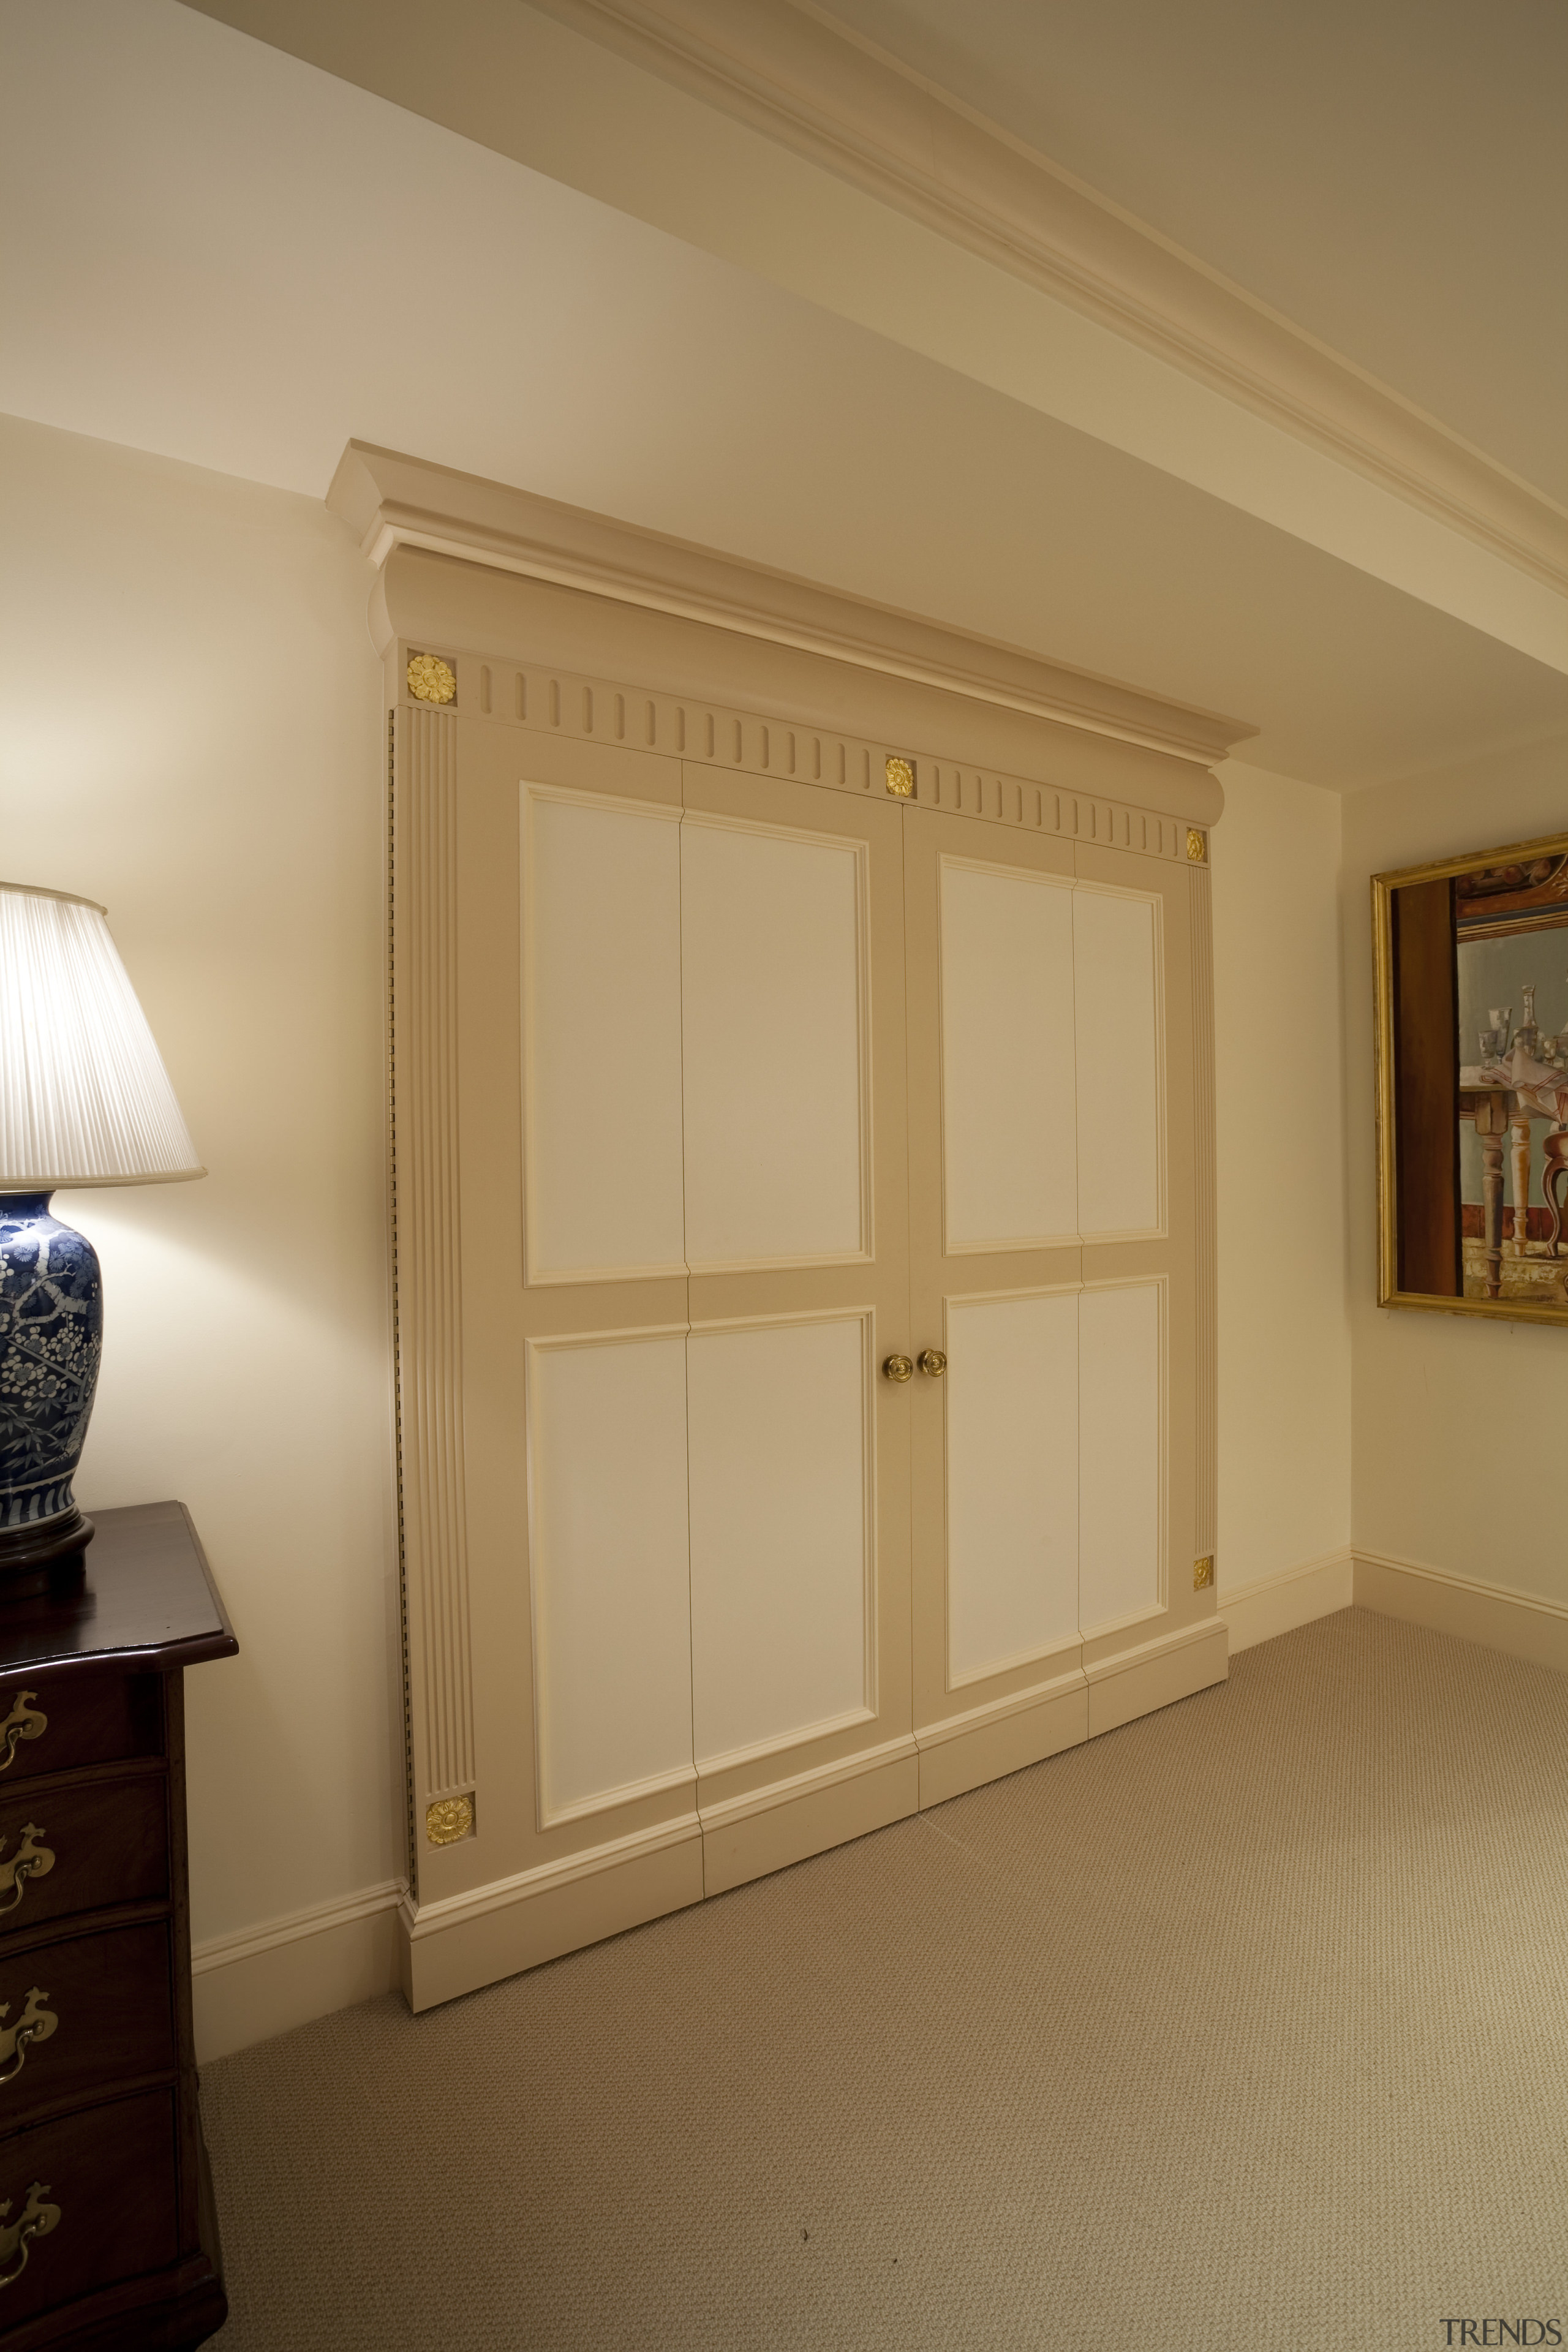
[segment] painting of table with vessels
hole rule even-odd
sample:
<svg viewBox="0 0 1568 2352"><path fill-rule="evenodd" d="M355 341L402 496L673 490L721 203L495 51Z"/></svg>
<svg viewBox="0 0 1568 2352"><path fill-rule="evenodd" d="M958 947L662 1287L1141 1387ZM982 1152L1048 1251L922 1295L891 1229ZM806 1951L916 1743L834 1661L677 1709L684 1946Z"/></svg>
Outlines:
<svg viewBox="0 0 1568 2352"><path fill-rule="evenodd" d="M1373 885L1377 984L1380 1303L1568 1323L1568 836L1378 876Z"/></svg>

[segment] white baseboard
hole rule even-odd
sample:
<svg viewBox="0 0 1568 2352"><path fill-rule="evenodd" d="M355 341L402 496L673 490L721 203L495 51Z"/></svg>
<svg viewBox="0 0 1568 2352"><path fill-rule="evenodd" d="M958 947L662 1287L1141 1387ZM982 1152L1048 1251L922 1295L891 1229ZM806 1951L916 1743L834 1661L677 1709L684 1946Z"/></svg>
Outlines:
<svg viewBox="0 0 1568 2352"><path fill-rule="evenodd" d="M1352 1604L1355 1598L1353 1555L1347 1546L1297 1567L1237 1585L1223 1584L1218 1594L1218 1610L1228 1624L1230 1654L1235 1654Z"/></svg>
<svg viewBox="0 0 1568 2352"><path fill-rule="evenodd" d="M417 1905L405 1893L396 1913L397 1980L416 2012L703 1899L702 1832L697 1815L692 1812L458 1895Z"/></svg>
<svg viewBox="0 0 1568 2352"><path fill-rule="evenodd" d="M1220 1590L1218 1612L1227 1621L1232 1654L1352 1603L1568 1673L1568 1606L1512 1588L1486 1582L1420 1562L1350 1547L1271 1577Z"/></svg>
<svg viewBox="0 0 1568 2352"><path fill-rule="evenodd" d="M1422 1563L1358 1549L1353 1552L1355 1604L1568 1673L1568 1606L1515 1589L1487 1583Z"/></svg>
<svg viewBox="0 0 1568 2352"><path fill-rule="evenodd" d="M981 1703L917 1729L919 1751L919 1804L922 1811L1085 1741L1088 1736L1087 1684L1081 1666L1076 1663L1081 1645L1074 1643L1075 1664L1016 1693Z"/></svg>
<svg viewBox="0 0 1568 2352"><path fill-rule="evenodd" d="M1086 1663L1084 1671L1088 1690L1088 1729L1090 1739L1227 1678L1229 1648L1227 1625L1217 1613L1128 1646L1121 1651Z"/></svg>
<svg viewBox="0 0 1568 2352"><path fill-rule="evenodd" d="M722 1892L899 1820L917 1810L919 1801L918 1751L914 1737L907 1734L850 1757L814 1768L714 1805L698 1801L702 1830L703 1888L707 1896Z"/></svg>
<svg viewBox="0 0 1568 2352"><path fill-rule="evenodd" d="M400 1979L396 1909L404 1891L401 1882L392 1882L194 1948L192 1962L195 2051L202 2064L356 2002L395 1989Z"/></svg>

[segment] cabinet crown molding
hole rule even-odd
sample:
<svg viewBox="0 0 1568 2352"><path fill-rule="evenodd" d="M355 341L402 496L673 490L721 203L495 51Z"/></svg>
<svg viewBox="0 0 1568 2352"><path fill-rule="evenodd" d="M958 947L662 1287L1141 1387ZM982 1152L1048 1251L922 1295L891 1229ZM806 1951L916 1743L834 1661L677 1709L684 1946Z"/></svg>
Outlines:
<svg viewBox="0 0 1568 2352"><path fill-rule="evenodd" d="M1163 753L1208 770L1258 730L1232 718L1157 698L1010 646L597 513L357 441L348 443L327 494L327 506L353 530L365 553L379 568L398 546L410 546L713 626Z"/></svg>

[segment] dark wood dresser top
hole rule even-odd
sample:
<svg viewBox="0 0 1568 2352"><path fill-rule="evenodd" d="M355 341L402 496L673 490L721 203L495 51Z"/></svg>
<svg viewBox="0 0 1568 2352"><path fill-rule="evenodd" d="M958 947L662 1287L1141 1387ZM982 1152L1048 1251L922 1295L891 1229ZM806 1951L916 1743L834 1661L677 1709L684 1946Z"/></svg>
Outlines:
<svg viewBox="0 0 1568 2352"><path fill-rule="evenodd" d="M88 1547L79 1587L0 1605L0 1673L73 1664L144 1665L164 1671L237 1654L238 1646L184 1505L170 1501L93 1512L96 1536Z"/></svg>

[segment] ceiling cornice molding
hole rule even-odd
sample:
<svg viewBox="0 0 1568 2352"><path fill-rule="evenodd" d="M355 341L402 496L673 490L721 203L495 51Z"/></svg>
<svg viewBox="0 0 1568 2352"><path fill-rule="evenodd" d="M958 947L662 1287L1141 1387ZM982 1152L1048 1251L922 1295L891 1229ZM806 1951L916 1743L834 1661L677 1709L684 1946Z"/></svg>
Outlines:
<svg viewBox="0 0 1568 2352"><path fill-rule="evenodd" d="M408 545L699 622L1210 767L1258 730L1240 721L1146 694L1014 647L602 515L353 440L335 472L326 504L353 529L364 552L379 567L398 545Z"/></svg>
<svg viewBox="0 0 1568 2352"><path fill-rule="evenodd" d="M808 0L532 0L532 4L1149 351L1560 592L1568 592L1568 510L1346 359L984 118L816 10Z"/></svg>

